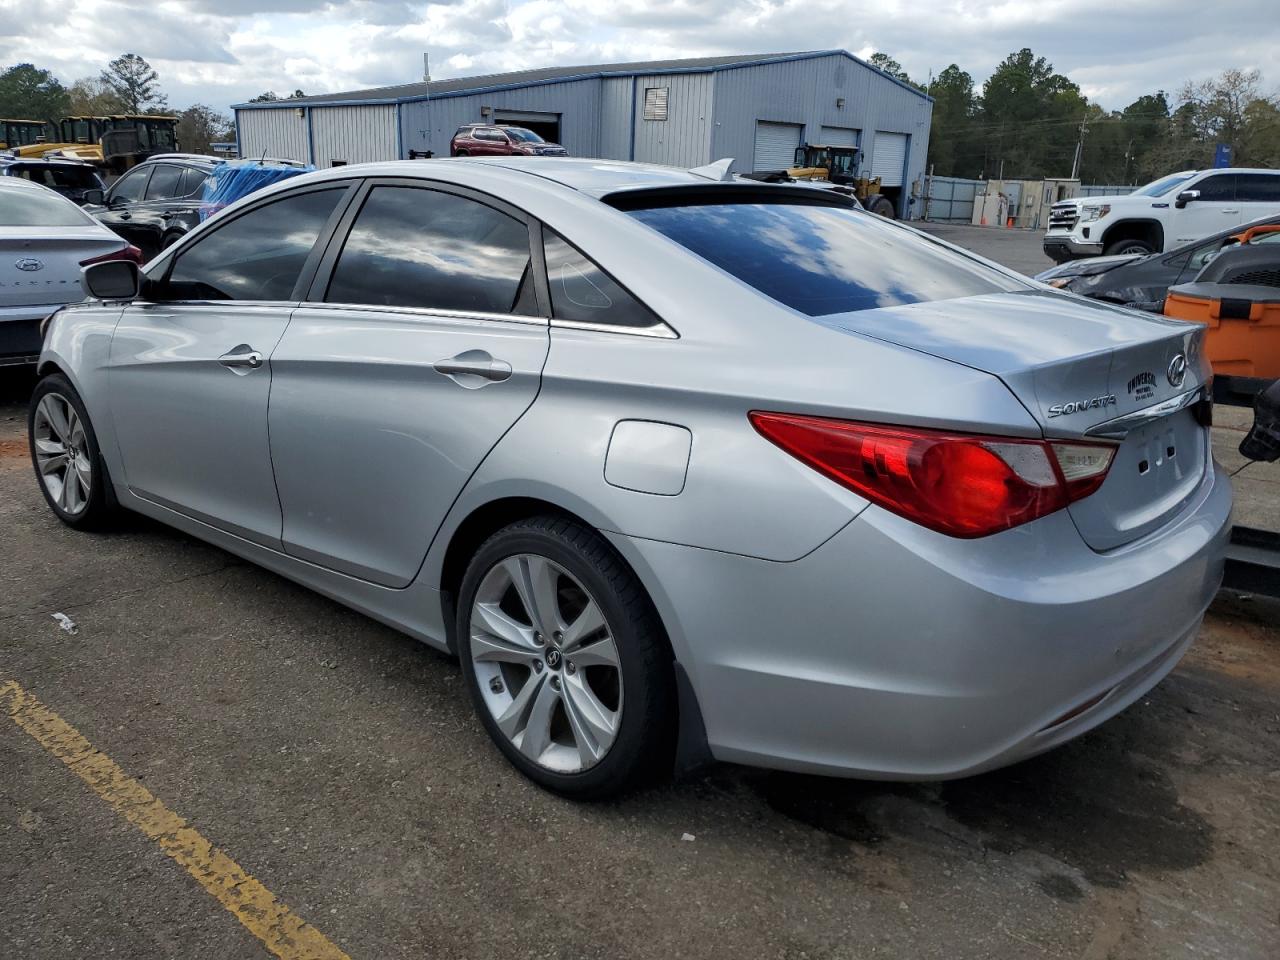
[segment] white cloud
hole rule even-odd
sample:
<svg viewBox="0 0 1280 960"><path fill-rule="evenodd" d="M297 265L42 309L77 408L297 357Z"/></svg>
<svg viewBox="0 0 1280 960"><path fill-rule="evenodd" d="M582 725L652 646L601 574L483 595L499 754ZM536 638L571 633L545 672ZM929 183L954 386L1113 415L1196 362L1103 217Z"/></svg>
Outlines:
<svg viewBox="0 0 1280 960"><path fill-rule="evenodd" d="M1156 88L1175 92L1184 81L1212 75L1229 66L1261 67L1271 85L1280 84L1273 57L1280 35L1274 0L1126 0L881 0L871 10L840 0L554 0L327 0L0 0L0 65L28 60L53 70L65 82L98 73L109 59L125 51L140 53L156 66L174 107L200 101L221 109L268 89L319 93L416 81L421 75L423 50L429 50L435 77L496 73L536 66L739 53L844 48L864 56L883 49L921 81L954 61L981 82L1006 54L1028 45L1105 106L1115 109Z"/></svg>

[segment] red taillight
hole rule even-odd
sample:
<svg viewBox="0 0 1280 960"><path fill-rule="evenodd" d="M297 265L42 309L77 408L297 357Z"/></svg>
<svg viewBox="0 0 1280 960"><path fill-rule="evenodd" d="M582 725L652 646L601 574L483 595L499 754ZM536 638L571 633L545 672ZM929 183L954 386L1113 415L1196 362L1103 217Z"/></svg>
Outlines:
<svg viewBox="0 0 1280 960"><path fill-rule="evenodd" d="M1060 509L1096 491L1104 481L1115 451L1113 446L950 433L945 431L855 422L807 416L752 411L748 416L756 430L783 450L861 496L915 522L954 537L976 538L1023 524Z"/></svg>
<svg viewBox="0 0 1280 960"><path fill-rule="evenodd" d="M143 263L142 251L132 244L128 244L119 250L81 261L79 265L83 267L94 264L105 262L122 260L131 261L140 265Z"/></svg>

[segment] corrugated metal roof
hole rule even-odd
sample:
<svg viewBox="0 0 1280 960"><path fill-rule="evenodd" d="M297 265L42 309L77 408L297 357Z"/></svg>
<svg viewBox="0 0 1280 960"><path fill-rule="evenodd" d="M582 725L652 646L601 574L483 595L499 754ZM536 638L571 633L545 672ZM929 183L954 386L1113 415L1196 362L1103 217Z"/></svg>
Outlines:
<svg viewBox="0 0 1280 960"><path fill-rule="evenodd" d="M824 56L843 55L878 73L883 72L843 50L827 50L785 53L747 54L708 57L542 68L437 81L411 83L259 103L243 103L232 105L235 110L246 109L351 103L390 103L462 95L483 91L514 88L567 80L673 72L697 72ZM882 75L928 99L926 94L886 74Z"/></svg>

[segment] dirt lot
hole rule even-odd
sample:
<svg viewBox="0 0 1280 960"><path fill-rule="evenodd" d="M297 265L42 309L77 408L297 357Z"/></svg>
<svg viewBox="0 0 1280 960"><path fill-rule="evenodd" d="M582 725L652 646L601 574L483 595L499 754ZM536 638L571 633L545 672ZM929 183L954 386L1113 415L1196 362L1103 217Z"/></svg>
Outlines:
<svg viewBox="0 0 1280 960"><path fill-rule="evenodd" d="M273 941L280 956L504 958L867 958L1274 958L1280 955L1280 604L1222 596L1186 661L1148 697L1105 726L1058 751L1008 770L960 782L909 786L826 780L728 767L615 804L575 806L540 791L513 773L474 721L456 665L417 643L227 554L140 518L112 534L78 534L58 524L38 494L26 453L22 382L7 376L0 388L0 559L0 713L15 713L14 683L92 744L64 761L69 736L49 720L0 723L0 957L268 957L251 924L272 906L255 901L244 924L218 902L258 883L308 923L335 953L306 952L285 934ZM183 869L147 831L142 789L234 861L245 874L218 892L216 877ZM190 857L217 868L217 854L192 843ZM1225 453L1238 437L1222 429L1216 442ZM74 634L60 627L55 612L74 620Z"/></svg>

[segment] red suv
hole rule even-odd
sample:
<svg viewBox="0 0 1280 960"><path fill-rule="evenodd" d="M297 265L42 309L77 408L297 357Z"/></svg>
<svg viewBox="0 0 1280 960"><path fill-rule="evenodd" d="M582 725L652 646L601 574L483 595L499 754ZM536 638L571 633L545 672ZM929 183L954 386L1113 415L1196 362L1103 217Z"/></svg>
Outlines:
<svg viewBox="0 0 1280 960"><path fill-rule="evenodd" d="M501 125L466 125L459 128L451 140L450 156L508 156L512 155L567 156L567 152L563 146L545 141L536 133L521 127Z"/></svg>

